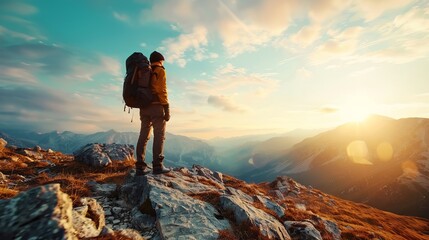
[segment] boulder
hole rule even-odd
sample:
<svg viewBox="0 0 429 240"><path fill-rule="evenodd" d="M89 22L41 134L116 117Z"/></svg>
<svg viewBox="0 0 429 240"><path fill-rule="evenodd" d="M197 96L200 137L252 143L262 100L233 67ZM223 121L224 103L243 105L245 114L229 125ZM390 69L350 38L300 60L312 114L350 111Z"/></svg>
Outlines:
<svg viewBox="0 0 429 240"><path fill-rule="evenodd" d="M84 146L78 150L74 152L75 160L85 163L89 165L98 167L102 166L106 166L112 163L112 161L120 161L133 159L134 149L133 145L123 144L107 144L91 143Z"/></svg>
<svg viewBox="0 0 429 240"><path fill-rule="evenodd" d="M178 237L185 239L218 239L220 230L231 229L228 220L222 218L220 214L211 204L191 197L177 189L171 188L172 184L168 181L169 177L165 175L154 175L150 174L140 177L136 177L134 183L125 184L121 190L121 196L127 196L125 200L132 200L127 204L136 204L136 197L138 201L137 207L142 215L147 218L150 216L156 219L156 226L159 233L163 239L178 239ZM150 228L150 219L148 219L148 225L142 228ZM133 217L138 218L138 214ZM179 178L171 179L174 181Z"/></svg>
<svg viewBox="0 0 429 240"><path fill-rule="evenodd" d="M323 240L321 235L319 231L309 222L289 221L285 221L284 224L288 232L292 238L294 240Z"/></svg>
<svg viewBox="0 0 429 240"><path fill-rule="evenodd" d="M0 236L5 239L77 239L74 234L75 230L72 223L72 202L69 196L61 191L59 184L51 184L40 186L19 194L14 198L6 200L0 200Z"/></svg>
<svg viewBox="0 0 429 240"><path fill-rule="evenodd" d="M223 210L232 212L236 221L240 223L246 222L258 228L260 233L270 239L291 239L288 233L285 228L277 219L265 212L253 206L247 202L247 200L239 198L239 195L224 195L220 197L220 204Z"/></svg>

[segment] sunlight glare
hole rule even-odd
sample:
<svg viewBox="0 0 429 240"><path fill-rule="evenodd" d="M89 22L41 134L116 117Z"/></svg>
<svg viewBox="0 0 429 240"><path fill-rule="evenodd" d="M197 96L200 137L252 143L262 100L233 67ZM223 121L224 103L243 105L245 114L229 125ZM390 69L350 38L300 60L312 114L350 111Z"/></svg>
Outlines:
<svg viewBox="0 0 429 240"><path fill-rule="evenodd" d="M341 109L342 117L344 121L351 122L349 121L356 122L361 122L365 120L371 113L374 105L367 96L361 95L353 95L348 97L348 98L344 103L343 107Z"/></svg>
<svg viewBox="0 0 429 240"><path fill-rule="evenodd" d="M393 149L392 145L388 142L383 142L378 145L376 150L378 158L382 161L384 161L386 162L391 160L393 156Z"/></svg>
<svg viewBox="0 0 429 240"><path fill-rule="evenodd" d="M351 142L347 147L347 154L350 159L355 163L360 164L372 165L372 163L367 159L368 155L368 149L367 145L364 141L358 140Z"/></svg>
<svg viewBox="0 0 429 240"><path fill-rule="evenodd" d="M409 160L408 160L404 162L403 162L401 166L403 171L403 175L401 176L407 177L411 179L415 179L419 174L418 168L417 167L415 163Z"/></svg>

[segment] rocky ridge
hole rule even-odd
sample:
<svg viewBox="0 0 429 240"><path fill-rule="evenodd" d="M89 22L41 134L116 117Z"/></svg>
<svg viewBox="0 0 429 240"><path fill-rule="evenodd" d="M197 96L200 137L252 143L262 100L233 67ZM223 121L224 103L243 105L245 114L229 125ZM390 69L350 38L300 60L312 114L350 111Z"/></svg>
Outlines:
<svg viewBox="0 0 429 240"><path fill-rule="evenodd" d="M251 184L195 164L192 168L176 168L170 173L163 175L154 175L136 176L133 169L129 168L120 179L113 181L89 180L84 184L91 192L78 198L70 195L74 190L69 191L63 178L58 178L58 167L63 164L68 164L66 169L75 167L74 159L37 148L31 149L5 149L6 153L0 150L0 163L6 163L23 161L32 160L29 165L43 163L40 169L36 168L30 176L23 174L21 183L17 183L18 177L7 171L3 174L4 182L0 184L3 189L11 188L32 182L48 173L51 178L60 180L28 190L22 189L21 193L12 198L0 200L0 239L7 239L35 237L46 239L80 239L84 238L101 239L426 239L429 235L429 222L425 220L395 215L339 199L307 186L302 185L287 177L278 177L271 183ZM89 172L89 177L109 171L111 165L103 167L91 167L84 170ZM34 153L40 153L42 158L29 157ZM64 193L63 187L70 193ZM83 178L82 174L77 178Z"/></svg>

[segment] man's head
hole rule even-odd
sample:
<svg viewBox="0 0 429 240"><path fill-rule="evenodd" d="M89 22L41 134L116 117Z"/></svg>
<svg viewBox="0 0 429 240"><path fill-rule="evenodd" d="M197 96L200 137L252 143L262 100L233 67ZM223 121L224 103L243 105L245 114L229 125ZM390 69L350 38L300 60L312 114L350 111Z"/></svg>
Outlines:
<svg viewBox="0 0 429 240"><path fill-rule="evenodd" d="M163 55L160 53L156 51L155 51L151 53L150 57L150 61L151 63L160 62L165 60Z"/></svg>

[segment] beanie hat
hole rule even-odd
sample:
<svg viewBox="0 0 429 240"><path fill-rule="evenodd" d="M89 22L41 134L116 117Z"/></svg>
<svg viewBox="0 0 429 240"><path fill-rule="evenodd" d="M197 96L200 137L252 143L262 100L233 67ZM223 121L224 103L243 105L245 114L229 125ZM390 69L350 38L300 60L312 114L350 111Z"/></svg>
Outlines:
<svg viewBox="0 0 429 240"><path fill-rule="evenodd" d="M150 57L150 61L151 63L158 62L162 60L165 60L163 55L160 53L156 51L155 51L151 53Z"/></svg>

